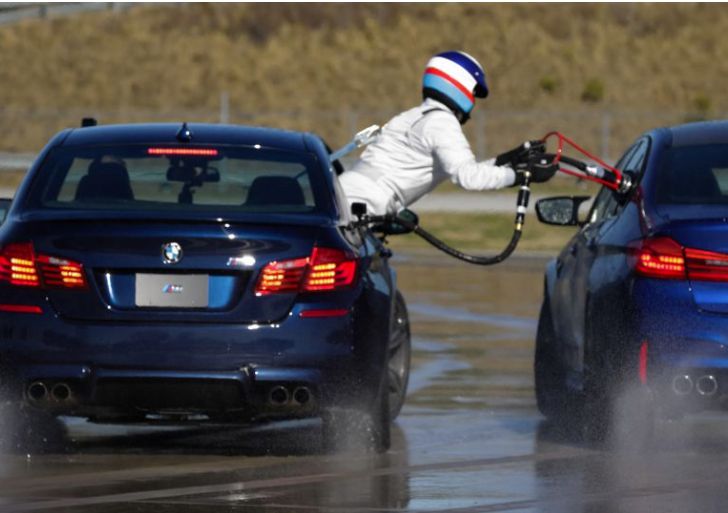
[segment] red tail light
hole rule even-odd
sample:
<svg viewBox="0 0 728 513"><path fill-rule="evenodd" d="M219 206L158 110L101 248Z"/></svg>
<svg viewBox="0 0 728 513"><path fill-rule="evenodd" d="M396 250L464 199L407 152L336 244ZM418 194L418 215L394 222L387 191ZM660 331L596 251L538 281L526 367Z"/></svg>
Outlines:
<svg viewBox="0 0 728 513"><path fill-rule="evenodd" d="M308 265L309 258L300 258L293 260L288 260L279 262L275 261L267 264L262 271L256 289L256 294L261 295L279 293L297 292L300 288L301 281Z"/></svg>
<svg viewBox="0 0 728 513"><path fill-rule="evenodd" d="M14 243L8 245L0 251L0 281L6 281L13 285L35 287L40 286L40 279L35 264L35 256L32 243Z"/></svg>
<svg viewBox="0 0 728 513"><path fill-rule="evenodd" d="M638 275L654 278L671 279L686 279L686 271L685 260L682 246L672 239L668 237L654 237L656 238L645 239L640 247L635 250L637 260L635 270Z"/></svg>
<svg viewBox="0 0 728 513"><path fill-rule="evenodd" d="M674 279L689 279L697 281L728 281L728 254L719 253L691 248L683 248L679 243L668 237L657 237L644 240L641 247L635 251L637 259L636 266L636 272L640 275L653 278Z"/></svg>
<svg viewBox="0 0 728 513"><path fill-rule="evenodd" d="M349 287L355 279L357 263L354 257L339 249L314 247L310 257L268 263L261 272L254 292L258 295L262 295L278 293L333 291Z"/></svg>
<svg viewBox="0 0 728 513"><path fill-rule="evenodd" d="M356 271L356 260L346 254L344 251L336 249L314 247L311 257L310 268L303 287L304 291L314 292L319 291L327 291L339 289L349 286L353 282Z"/></svg>
<svg viewBox="0 0 728 513"><path fill-rule="evenodd" d="M87 286L82 265L65 259L35 253L32 243L11 243L0 250L0 282L7 282L13 285L23 286L53 288L83 288Z"/></svg>
<svg viewBox="0 0 728 513"><path fill-rule="evenodd" d="M685 253L689 279L697 281L728 281L728 255L724 254L701 250L696 249L686 248Z"/></svg>

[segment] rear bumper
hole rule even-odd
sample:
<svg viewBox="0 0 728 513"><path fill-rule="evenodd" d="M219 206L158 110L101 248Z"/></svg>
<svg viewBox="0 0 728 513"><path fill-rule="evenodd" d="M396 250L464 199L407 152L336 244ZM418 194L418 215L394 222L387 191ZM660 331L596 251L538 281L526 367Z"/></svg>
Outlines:
<svg viewBox="0 0 728 513"><path fill-rule="evenodd" d="M261 417L299 417L317 415L322 409L361 399L345 392L352 389L341 376L321 369L307 368L283 368L247 366L237 371L174 371L96 368L73 365L29 365L22 367L12 393L33 407L59 415L75 415L100 419L137 418L154 414L184 416L205 415L215 419L244 420ZM366 395L366 388L360 391Z"/></svg>
<svg viewBox="0 0 728 513"><path fill-rule="evenodd" d="M728 409L728 315L703 311L698 308L684 283L665 281L647 281L635 284L634 297L635 305L647 305L643 308L637 308L636 323L639 328L635 343L648 342L648 385L668 408L683 411L693 411L707 409Z"/></svg>
<svg viewBox="0 0 728 513"><path fill-rule="evenodd" d="M202 414L219 418L246 419L271 416L311 416L330 406L343 404L367 404L375 398L386 368L386 337L371 338L373 325L368 330L354 329L360 322L353 313L339 317L307 319L292 315L281 323L268 325L152 324L143 325L74 323L47 315L9 314L0 316L0 362L5 396L57 414L115 418L159 413Z"/></svg>

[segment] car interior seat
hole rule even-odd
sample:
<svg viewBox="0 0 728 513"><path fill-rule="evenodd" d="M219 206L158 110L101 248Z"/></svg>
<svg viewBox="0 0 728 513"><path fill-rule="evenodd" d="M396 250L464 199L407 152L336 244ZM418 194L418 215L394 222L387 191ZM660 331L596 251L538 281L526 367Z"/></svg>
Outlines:
<svg viewBox="0 0 728 513"><path fill-rule="evenodd" d="M80 181L74 198L78 201L91 201L111 199L126 200L134 199L133 193L130 183L128 172L123 164L115 162L102 162L94 161L89 166L87 174Z"/></svg>
<svg viewBox="0 0 728 513"><path fill-rule="evenodd" d="M245 205L250 206L282 205L293 206L305 206L305 199L303 191L297 180L291 177L283 176L259 176L253 180L249 190Z"/></svg>

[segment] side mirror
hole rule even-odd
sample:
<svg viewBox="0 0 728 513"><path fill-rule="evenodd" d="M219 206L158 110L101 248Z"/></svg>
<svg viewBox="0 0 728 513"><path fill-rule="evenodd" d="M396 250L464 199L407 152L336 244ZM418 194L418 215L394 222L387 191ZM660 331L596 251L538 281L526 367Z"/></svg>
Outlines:
<svg viewBox="0 0 728 513"><path fill-rule="evenodd" d="M4 221L6 217L12 201L11 199L4 198L0 198L0 223L1 225Z"/></svg>
<svg viewBox="0 0 728 513"><path fill-rule="evenodd" d="M540 222L551 225L566 226L578 226L584 224L579 219L579 209L582 204L591 198L588 196L563 196L559 197L544 198L536 202L536 210L537 216Z"/></svg>
<svg viewBox="0 0 728 513"><path fill-rule="evenodd" d="M395 220L388 222L379 224L372 227L372 231L386 235L401 235L410 233L414 230L413 226L417 226L419 223L419 219L416 213L408 209L404 209L398 213ZM400 220L404 221L406 225L399 222L397 221Z"/></svg>

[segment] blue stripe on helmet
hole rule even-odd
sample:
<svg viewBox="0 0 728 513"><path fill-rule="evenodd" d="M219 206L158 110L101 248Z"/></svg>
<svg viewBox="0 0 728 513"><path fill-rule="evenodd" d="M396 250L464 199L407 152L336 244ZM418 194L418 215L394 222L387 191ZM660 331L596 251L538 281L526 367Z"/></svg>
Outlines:
<svg viewBox="0 0 728 513"><path fill-rule="evenodd" d="M442 93L455 102L458 107L466 114L470 112L473 108L474 104L466 95L455 86L448 81L436 75L428 73L424 75L423 82L423 87L430 88Z"/></svg>
<svg viewBox="0 0 728 513"><path fill-rule="evenodd" d="M438 56L453 61L462 67L471 74L478 84L483 89L484 94L476 94L476 96L483 97L487 96L488 92L488 87L486 82L485 71L480 65L468 56L461 52L457 51L448 51L436 55Z"/></svg>

